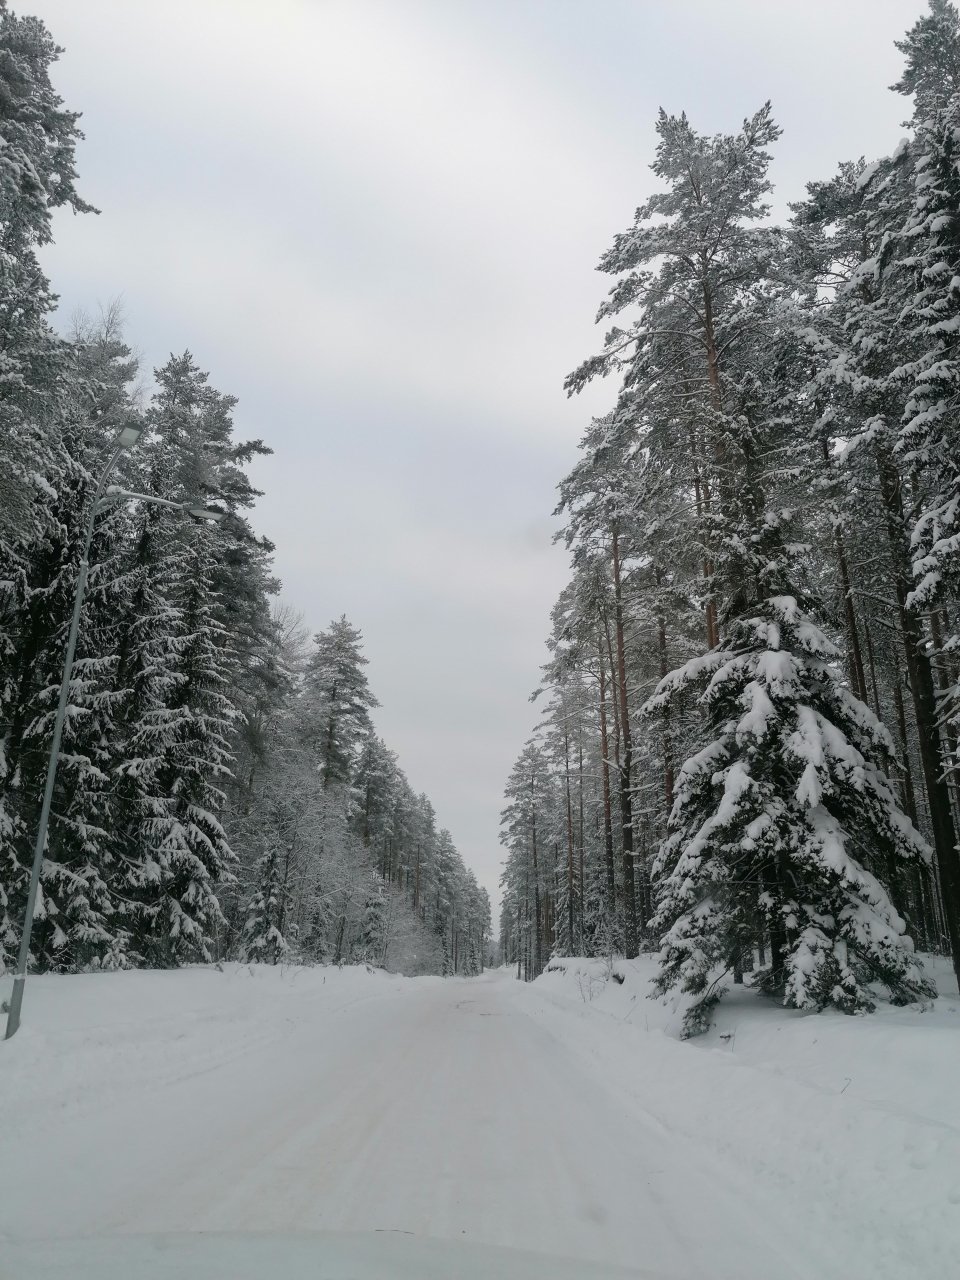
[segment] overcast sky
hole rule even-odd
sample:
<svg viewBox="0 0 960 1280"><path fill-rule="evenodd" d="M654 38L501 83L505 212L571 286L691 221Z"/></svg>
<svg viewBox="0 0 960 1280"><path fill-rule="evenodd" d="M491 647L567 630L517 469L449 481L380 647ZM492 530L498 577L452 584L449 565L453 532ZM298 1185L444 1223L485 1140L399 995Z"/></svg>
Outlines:
<svg viewBox="0 0 960 1280"><path fill-rule="evenodd" d="M60 215L46 264L66 315L122 297L130 340L150 368L188 347L219 389L238 396L237 435L262 437L276 452L255 467L262 497L253 523L274 541L283 594L316 630L344 612L364 632L379 729L495 900L499 872L498 819L505 774L539 716L526 699L537 682L551 605L566 579L565 553L551 544L554 485L573 463L581 429L613 396L608 386L568 403L561 381L599 342L593 319L608 282L593 270L601 253L650 191L655 114L685 110L702 131L732 131L769 96L784 132L774 159L778 209L845 158L886 153L896 145L909 107L886 87L899 76L901 59L892 44L926 6L915 0L11 0L16 11L38 13L66 50L54 79L68 106L84 113L80 192L103 211L98 218Z"/></svg>

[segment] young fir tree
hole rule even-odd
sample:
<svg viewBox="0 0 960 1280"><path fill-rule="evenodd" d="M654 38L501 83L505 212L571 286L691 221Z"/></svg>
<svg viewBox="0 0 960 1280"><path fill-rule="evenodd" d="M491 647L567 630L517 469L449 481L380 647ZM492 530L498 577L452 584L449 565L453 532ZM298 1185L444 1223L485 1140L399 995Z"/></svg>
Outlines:
<svg viewBox="0 0 960 1280"><path fill-rule="evenodd" d="M740 497L727 499L724 515L727 534L717 572L727 591L719 645L665 678L647 709L656 713L696 696L704 718L701 743L679 771L668 832L655 866L659 905L654 926L663 940L656 989L662 994L676 987L697 997L684 1019L687 1035L705 1029L726 973L741 975L745 956L757 936L769 938L771 962L758 981L793 1007L861 1011L873 1008L872 983L883 983L899 1003L935 994L884 886L930 853L897 802L887 772L894 760L888 731L846 685L837 663L839 652L815 621L816 605L803 586L805 548L787 540L793 512L772 508L766 500L758 470L769 443L746 414L739 438Z"/></svg>

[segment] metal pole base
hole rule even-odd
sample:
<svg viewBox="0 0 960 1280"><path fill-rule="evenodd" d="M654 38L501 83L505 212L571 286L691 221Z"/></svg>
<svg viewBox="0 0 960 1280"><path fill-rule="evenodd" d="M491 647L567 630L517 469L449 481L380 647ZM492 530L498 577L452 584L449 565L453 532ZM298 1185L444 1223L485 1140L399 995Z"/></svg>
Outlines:
<svg viewBox="0 0 960 1280"><path fill-rule="evenodd" d="M22 1002L25 979L26 974L18 973L14 975L12 992L9 1003L5 1039L10 1039L18 1030L20 1023L20 1013Z"/></svg>

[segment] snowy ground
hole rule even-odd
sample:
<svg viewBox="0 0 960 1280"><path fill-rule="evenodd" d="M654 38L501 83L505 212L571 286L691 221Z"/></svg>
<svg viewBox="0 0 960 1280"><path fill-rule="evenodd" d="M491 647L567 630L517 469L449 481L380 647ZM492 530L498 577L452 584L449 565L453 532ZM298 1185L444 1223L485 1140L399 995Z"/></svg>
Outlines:
<svg viewBox="0 0 960 1280"><path fill-rule="evenodd" d="M651 1270L678 1280L923 1279L954 1274L960 1229L960 1001L946 997L931 1011L885 1009L870 1019L790 1016L744 992L723 1003L718 1029L696 1043L675 1040L677 1014L643 997L650 961L614 965L571 961L527 987L502 970L474 980L404 979L363 970L209 968L30 979L21 1033L0 1048L0 1276L14 1280L70 1273L49 1268L50 1236L133 1236L140 1233L283 1232L391 1233L500 1246Z"/></svg>

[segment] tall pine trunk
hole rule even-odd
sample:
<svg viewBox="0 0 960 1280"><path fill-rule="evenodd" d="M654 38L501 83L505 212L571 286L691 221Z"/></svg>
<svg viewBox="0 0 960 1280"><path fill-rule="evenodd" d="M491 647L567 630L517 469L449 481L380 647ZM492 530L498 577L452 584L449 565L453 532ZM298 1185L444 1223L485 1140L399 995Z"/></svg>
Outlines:
<svg viewBox="0 0 960 1280"><path fill-rule="evenodd" d="M622 750L620 761L620 789L622 834L624 893L624 952L627 959L635 958L639 951L634 873L634 846L632 784L632 741L626 683L626 667L620 550L618 527L613 523L612 549L614 580L614 626L616 645L617 679Z"/></svg>
<svg viewBox="0 0 960 1280"><path fill-rule="evenodd" d="M616 911L616 888L609 760L609 748L607 723L606 670L604 661L603 640L598 629L599 689L599 706L603 815L604 859L607 895L607 917L608 929L612 935Z"/></svg>

